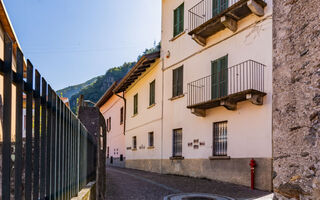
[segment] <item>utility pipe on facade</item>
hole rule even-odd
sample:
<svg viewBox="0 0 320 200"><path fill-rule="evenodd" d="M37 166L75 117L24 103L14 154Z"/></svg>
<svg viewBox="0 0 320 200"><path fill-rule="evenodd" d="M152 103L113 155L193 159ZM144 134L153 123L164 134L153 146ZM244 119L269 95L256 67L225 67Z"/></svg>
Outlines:
<svg viewBox="0 0 320 200"><path fill-rule="evenodd" d="M160 53L162 68L161 71L162 85L162 89L161 96L162 94L161 103L161 148L160 165L160 172L162 175L162 167L163 151L163 123L164 125L163 121L164 107L164 99L163 101L164 97L164 59L163 55L161 55L162 54L160 50Z"/></svg>

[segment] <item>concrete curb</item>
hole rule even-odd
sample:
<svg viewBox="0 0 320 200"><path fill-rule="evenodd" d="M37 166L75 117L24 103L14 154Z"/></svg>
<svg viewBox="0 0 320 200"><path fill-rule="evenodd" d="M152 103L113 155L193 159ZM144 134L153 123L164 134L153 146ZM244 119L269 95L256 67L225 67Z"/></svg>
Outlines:
<svg viewBox="0 0 320 200"><path fill-rule="evenodd" d="M95 200L95 194L96 182L94 181L89 183L79 192L77 197L74 197L70 200Z"/></svg>

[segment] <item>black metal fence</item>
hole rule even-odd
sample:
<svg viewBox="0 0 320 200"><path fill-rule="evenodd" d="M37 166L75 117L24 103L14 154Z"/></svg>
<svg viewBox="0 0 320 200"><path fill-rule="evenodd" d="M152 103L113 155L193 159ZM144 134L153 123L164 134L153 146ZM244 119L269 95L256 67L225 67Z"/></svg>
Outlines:
<svg viewBox="0 0 320 200"><path fill-rule="evenodd" d="M188 93L188 106L196 105L227 96L233 94L252 89L257 91L264 92L264 71L265 65L255 61L251 60L246 61L231 67L223 69L222 70L205 77L192 82L188 83L187 87Z"/></svg>
<svg viewBox="0 0 320 200"><path fill-rule="evenodd" d="M4 35L4 61L0 60L0 74L3 78L3 112L2 129L0 132L2 135L2 150L1 157L2 161L1 182L1 200L14 199L18 200L23 199L70 199L77 194L79 190L87 184L90 180L95 178L97 146L95 139L87 131L78 119L56 94L55 92L37 70L34 71L31 63L28 59L26 69L26 78L25 78L23 54L19 48L14 48L9 36ZM26 113L25 120L25 137L23 133L23 113ZM12 68L12 61L16 61L16 69ZM25 94L26 100L22 100Z"/></svg>

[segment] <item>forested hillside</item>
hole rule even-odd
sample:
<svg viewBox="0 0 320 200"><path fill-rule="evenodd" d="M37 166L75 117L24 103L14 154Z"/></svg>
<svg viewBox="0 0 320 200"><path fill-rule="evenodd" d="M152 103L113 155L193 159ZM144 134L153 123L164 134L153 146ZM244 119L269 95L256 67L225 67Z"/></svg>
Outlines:
<svg viewBox="0 0 320 200"><path fill-rule="evenodd" d="M68 87L57 91L57 94L61 95L70 99L70 106L75 113L77 104L77 100L81 94L84 95L84 100L89 100L96 103L105 92L112 84L114 81L118 81L122 79L131 68L135 65L136 61L126 62L121 66L115 67L108 69L106 73L103 75L93 78L89 80L84 83ZM147 49L140 55L137 58L138 61L143 55L154 52L160 50L160 43L152 48Z"/></svg>
<svg viewBox="0 0 320 200"><path fill-rule="evenodd" d="M72 86L70 86L68 87L57 91L57 94L61 96L66 97L70 99L73 95L77 93L83 88L95 82L96 82L99 77L95 77L89 80L84 83Z"/></svg>

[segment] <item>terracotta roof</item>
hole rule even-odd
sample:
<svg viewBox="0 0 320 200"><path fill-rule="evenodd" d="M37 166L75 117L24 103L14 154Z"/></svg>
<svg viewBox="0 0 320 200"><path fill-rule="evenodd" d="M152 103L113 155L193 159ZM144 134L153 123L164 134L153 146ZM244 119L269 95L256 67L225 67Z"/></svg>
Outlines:
<svg viewBox="0 0 320 200"><path fill-rule="evenodd" d="M99 108L112 97L114 93L113 92L114 88L117 86L117 82L114 82L103 95L98 101L95 105L95 107L99 107Z"/></svg>
<svg viewBox="0 0 320 200"><path fill-rule="evenodd" d="M156 60L156 59L160 58L160 51L153 53L142 56L136 64L119 83L115 89L113 90L115 94L116 93L122 92L124 91L144 72L151 66L151 64L155 62Z"/></svg>

